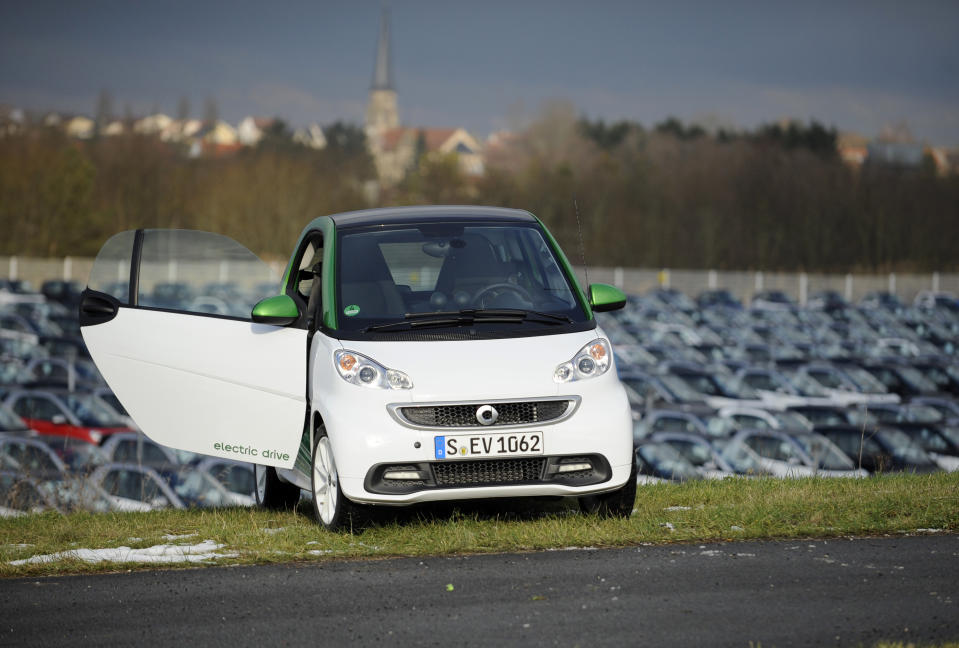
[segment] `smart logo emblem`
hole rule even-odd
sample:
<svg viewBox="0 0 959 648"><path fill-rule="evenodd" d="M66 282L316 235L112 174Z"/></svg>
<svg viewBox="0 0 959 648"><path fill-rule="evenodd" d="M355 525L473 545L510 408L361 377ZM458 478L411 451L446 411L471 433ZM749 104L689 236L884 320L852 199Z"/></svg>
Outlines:
<svg viewBox="0 0 959 648"><path fill-rule="evenodd" d="M495 424L499 415L497 410L492 405L484 405L478 408L475 415L478 422L482 425L487 426Z"/></svg>

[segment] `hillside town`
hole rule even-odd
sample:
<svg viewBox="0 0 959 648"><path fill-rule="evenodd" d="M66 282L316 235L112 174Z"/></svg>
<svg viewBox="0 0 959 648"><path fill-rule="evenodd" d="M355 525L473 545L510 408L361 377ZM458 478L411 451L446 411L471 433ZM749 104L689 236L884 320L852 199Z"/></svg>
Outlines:
<svg viewBox="0 0 959 648"><path fill-rule="evenodd" d="M94 115L28 111L12 105L0 103L0 138L39 128L59 129L68 136L81 141L130 135L154 138L177 149L190 158L213 158L233 155L244 149L258 146L268 137L279 137L298 146L318 150L327 147L327 134L320 120L291 129L281 116L247 115L235 123L219 118L215 100L207 99L203 118L188 117L188 100L181 99L178 117L157 111L144 116L115 116L110 92L101 91ZM393 67L389 13L384 11L381 18L373 74L363 127L368 151L373 159L380 186L386 188L396 186L422 157L454 155L460 171L467 177L483 176L487 155L497 155L507 144L516 142L517 133L496 131L483 138L458 126L410 126L402 124ZM867 163L909 168L931 165L939 176L959 173L959 149L918 141L905 123L889 125L874 137L854 132L837 132L834 141L835 151L849 167L858 168ZM783 132L804 126L801 120L786 118L776 124ZM708 133L694 123L688 131L723 138L724 132ZM654 126L659 131L668 130L675 120L671 119Z"/></svg>

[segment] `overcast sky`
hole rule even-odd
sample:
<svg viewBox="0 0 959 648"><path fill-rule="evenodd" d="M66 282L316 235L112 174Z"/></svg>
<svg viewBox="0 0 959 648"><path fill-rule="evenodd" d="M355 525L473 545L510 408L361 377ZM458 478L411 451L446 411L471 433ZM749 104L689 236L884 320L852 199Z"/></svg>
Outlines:
<svg viewBox="0 0 959 648"><path fill-rule="evenodd" d="M873 136L885 125L904 121L918 138L937 144L959 146L959 1L937 1L791 2L726 0L643 2L483 0L466 3L434 0L393 0L391 7L394 71L402 123L413 126L464 126L481 136L535 117L545 101L565 98L589 118L632 119L649 126L671 115L701 122L746 127L787 117L816 120ZM190 100L192 116L201 116L206 98L216 99L222 117L234 122L248 114L281 116L295 125L363 120L372 73L381 2L374 0L273 2L234 0L167 1L5 0L0 3L0 102L28 108L93 113L100 89L111 91L118 114L128 105L139 115L156 108L174 115L181 96Z"/></svg>

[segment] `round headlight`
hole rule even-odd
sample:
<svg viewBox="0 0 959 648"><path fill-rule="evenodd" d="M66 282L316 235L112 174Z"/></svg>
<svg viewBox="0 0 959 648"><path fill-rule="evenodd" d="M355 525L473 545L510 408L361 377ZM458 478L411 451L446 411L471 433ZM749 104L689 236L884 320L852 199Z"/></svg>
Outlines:
<svg viewBox="0 0 959 648"><path fill-rule="evenodd" d="M590 374L594 371L595 367L595 362L591 358L587 357L582 357L578 362L577 369L583 374Z"/></svg>
<svg viewBox="0 0 959 648"><path fill-rule="evenodd" d="M361 381L365 383L369 383L373 382L377 378L377 374L376 370L371 367L367 366L359 370L358 376Z"/></svg>

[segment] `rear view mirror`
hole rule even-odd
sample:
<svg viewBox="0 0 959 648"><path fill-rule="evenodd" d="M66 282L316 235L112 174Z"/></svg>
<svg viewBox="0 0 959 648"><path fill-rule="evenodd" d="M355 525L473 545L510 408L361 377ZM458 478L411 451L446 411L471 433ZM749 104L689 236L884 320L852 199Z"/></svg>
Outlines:
<svg viewBox="0 0 959 648"><path fill-rule="evenodd" d="M589 285L589 300L591 308L597 312L605 312L620 309L624 307L626 302L626 296L622 291L608 284L596 283Z"/></svg>
<svg viewBox="0 0 959 648"><path fill-rule="evenodd" d="M251 316L252 320L257 323L284 326L288 325L299 319L300 313L296 303L289 295L278 295L260 301L254 306Z"/></svg>

